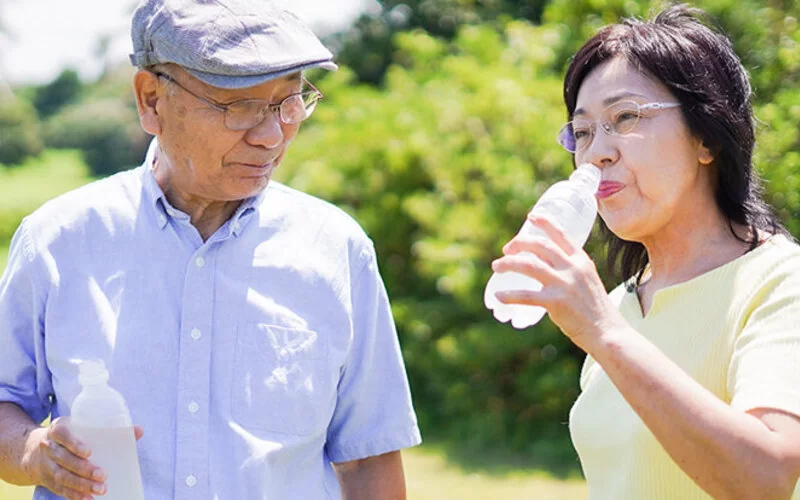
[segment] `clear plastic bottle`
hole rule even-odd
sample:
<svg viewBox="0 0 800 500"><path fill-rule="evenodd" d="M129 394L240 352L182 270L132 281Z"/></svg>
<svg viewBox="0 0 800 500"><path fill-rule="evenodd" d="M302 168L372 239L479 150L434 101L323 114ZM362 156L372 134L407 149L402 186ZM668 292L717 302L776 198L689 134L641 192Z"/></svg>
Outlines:
<svg viewBox="0 0 800 500"><path fill-rule="evenodd" d="M600 169L589 163L579 166L568 179L555 183L542 195L532 209L533 213L546 218L563 229L571 243L577 247L583 247L590 233L597 213L597 204L595 196L601 177ZM495 294L500 291L523 290L539 290L542 286L537 280L515 272L493 273L487 284L484 296L484 302L487 308L493 311L495 318L502 323L511 320L512 326L518 329L526 328L539 322L546 312L543 307L500 303ZM524 235L539 235L547 237L544 232L526 220L519 232Z"/></svg>
<svg viewBox="0 0 800 500"><path fill-rule="evenodd" d="M102 360L82 362L79 366L79 382L82 388L72 405L70 428L75 435L92 450L89 461L105 470L107 493L101 497L105 500L144 500L143 489L133 426L128 408L122 395L108 385L109 374Z"/></svg>

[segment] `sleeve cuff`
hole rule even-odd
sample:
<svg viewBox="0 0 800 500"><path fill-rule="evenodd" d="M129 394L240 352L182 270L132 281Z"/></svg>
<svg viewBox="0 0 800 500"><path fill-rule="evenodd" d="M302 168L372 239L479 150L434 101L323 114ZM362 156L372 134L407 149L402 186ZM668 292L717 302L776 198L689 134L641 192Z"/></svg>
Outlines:
<svg viewBox="0 0 800 500"><path fill-rule="evenodd" d="M421 434L417 425L400 433L396 433L391 436L380 437L367 441L363 442L339 444L329 444L327 448L329 458L332 462L337 463L351 461L379 455L418 445L422 442Z"/></svg>
<svg viewBox="0 0 800 500"><path fill-rule="evenodd" d="M36 424L41 425L50 415L50 410L37 404L31 404L30 400L25 400L17 396L12 392L0 386L0 403L12 403L20 407Z"/></svg>
<svg viewBox="0 0 800 500"><path fill-rule="evenodd" d="M784 411L800 417L800 393L785 391L777 391L773 388L762 388L758 390L752 389L736 393L731 402L731 407L742 411L746 411L758 408L766 408Z"/></svg>

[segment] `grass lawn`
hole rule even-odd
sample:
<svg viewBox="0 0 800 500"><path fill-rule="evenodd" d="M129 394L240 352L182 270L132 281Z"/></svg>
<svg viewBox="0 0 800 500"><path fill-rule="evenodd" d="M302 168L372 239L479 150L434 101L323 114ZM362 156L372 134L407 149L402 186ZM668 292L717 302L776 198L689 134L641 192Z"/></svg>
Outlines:
<svg viewBox="0 0 800 500"><path fill-rule="evenodd" d="M82 159L81 153L76 150L46 150L40 157L31 159L18 166L0 168L0 214L21 209L33 210L47 200L67 191L80 186L91 180L88 175L88 169Z"/></svg>
<svg viewBox="0 0 800 500"><path fill-rule="evenodd" d="M4 269L7 261L9 239L22 218L33 211L46 201L58 195L87 183L91 180L88 174L88 169L82 159L81 152L74 150L46 150L41 156L14 167L0 167L0 272Z"/></svg>
<svg viewBox="0 0 800 500"><path fill-rule="evenodd" d="M447 462L437 450L423 447L403 451L403 456L409 500L485 500L508 499L563 500L581 500L586 498L586 488L584 482L579 479L560 480L541 472L521 469L508 471L502 474L464 470ZM28 488L18 488L0 483L0 500L27 500L31 498L32 490Z"/></svg>

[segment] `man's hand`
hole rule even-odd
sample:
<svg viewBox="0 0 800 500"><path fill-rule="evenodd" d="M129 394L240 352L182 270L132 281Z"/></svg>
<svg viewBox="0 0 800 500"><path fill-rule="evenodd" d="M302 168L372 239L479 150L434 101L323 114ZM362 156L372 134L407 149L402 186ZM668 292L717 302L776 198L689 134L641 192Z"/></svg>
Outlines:
<svg viewBox="0 0 800 500"><path fill-rule="evenodd" d="M41 485L49 490L70 500L91 500L93 495L101 495L105 493L105 471L90 462L91 450L72 434L68 426L68 417L55 419L49 426L35 429L29 433L22 465L37 485ZM135 434L137 441L144 433L140 427L135 427Z"/></svg>

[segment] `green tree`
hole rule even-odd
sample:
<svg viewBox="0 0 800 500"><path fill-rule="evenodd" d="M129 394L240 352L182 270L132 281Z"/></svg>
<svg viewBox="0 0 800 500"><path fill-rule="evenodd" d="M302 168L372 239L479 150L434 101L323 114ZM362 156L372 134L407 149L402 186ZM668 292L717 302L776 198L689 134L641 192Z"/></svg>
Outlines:
<svg viewBox="0 0 800 500"><path fill-rule="evenodd" d="M449 437L477 447L501 443L505 446L575 463L562 421L577 392L579 360L571 346L547 319L523 334L496 322L482 304L482 290L490 273L489 262L500 254L501 245L517 231L531 203L551 183L568 175L572 160L554 141L563 114L560 103L560 77L551 69L565 34L557 27L536 27L524 22L510 22L501 34L492 26L463 26L450 44L419 30L396 35L398 64L387 71L384 90L355 83L357 76L346 67L324 80L326 99L297 141L281 174L292 185L330 199L352 213L365 227L374 240L392 301L421 423L428 436Z"/></svg>
<svg viewBox="0 0 800 500"><path fill-rule="evenodd" d="M39 136L39 125L35 110L27 101L18 98L11 94L0 96L0 164L13 165L19 163L27 157L37 155L42 151L43 145Z"/></svg>
<svg viewBox="0 0 800 500"><path fill-rule="evenodd" d="M73 102L79 97L82 89L82 84L76 71L71 69L66 69L60 73L58 77L51 82L37 89L34 98L34 104L41 118L45 119L56 113L60 109Z"/></svg>
<svg viewBox="0 0 800 500"><path fill-rule="evenodd" d="M526 19L533 22L539 22L547 0L382 0L380 13L362 15L349 30L331 37L327 40L337 52L337 60L354 70L359 81L375 84L381 83L387 69L392 62L397 48L394 35L400 32L422 30L431 35L447 40L454 38L461 26L491 23L501 26L510 19Z"/></svg>

